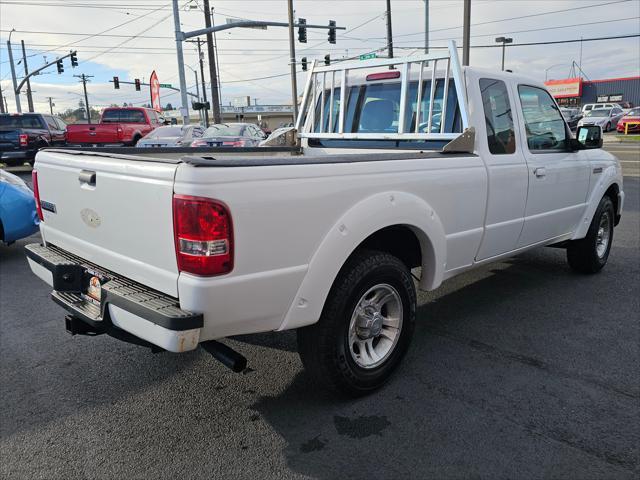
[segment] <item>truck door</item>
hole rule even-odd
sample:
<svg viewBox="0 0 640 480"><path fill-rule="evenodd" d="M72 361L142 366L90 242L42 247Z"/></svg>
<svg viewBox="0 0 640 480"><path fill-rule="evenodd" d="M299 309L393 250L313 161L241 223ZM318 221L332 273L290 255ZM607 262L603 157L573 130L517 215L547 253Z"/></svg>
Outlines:
<svg viewBox="0 0 640 480"><path fill-rule="evenodd" d="M523 227L527 193L528 175L521 142L515 131L514 111L512 107L516 99L512 98L504 81L490 78L480 78L472 83L479 89L485 123L478 122L478 150L485 162L488 173L488 194L484 236L475 260L477 261L499 255L515 249Z"/></svg>
<svg viewBox="0 0 640 480"><path fill-rule="evenodd" d="M529 182L524 227L518 243L520 247L555 238L574 231L579 222L584 209L588 190L590 173L589 163L584 151L571 152L568 147L570 133L554 100L545 89L527 85L517 85L519 115L522 119L520 136L528 169Z"/></svg>

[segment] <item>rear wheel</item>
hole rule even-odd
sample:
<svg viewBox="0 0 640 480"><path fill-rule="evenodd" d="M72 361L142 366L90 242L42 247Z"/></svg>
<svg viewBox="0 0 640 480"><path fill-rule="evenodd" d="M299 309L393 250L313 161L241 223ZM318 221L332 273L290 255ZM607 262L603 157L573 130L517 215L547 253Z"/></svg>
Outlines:
<svg viewBox="0 0 640 480"><path fill-rule="evenodd" d="M366 394L382 386L397 368L409 347L414 328L416 305L416 295L410 271L399 259L387 253L370 250L364 250L355 254L342 269L331 290L318 323L298 330L298 349L305 368L322 386L354 396Z"/></svg>
<svg viewBox="0 0 640 480"><path fill-rule="evenodd" d="M567 257L569 265L575 270L582 273L596 273L602 269L607 262L613 239L615 213L613 203L609 197L605 196L601 200L595 213L586 236L582 239L571 242L567 250Z"/></svg>

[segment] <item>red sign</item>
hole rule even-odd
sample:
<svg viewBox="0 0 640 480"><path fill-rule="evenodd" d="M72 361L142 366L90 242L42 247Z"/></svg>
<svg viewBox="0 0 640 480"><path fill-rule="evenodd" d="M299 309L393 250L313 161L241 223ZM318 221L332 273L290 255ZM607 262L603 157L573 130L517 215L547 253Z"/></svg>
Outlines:
<svg viewBox="0 0 640 480"><path fill-rule="evenodd" d="M150 84L151 102L152 108L157 111L161 111L160 96L160 83L157 76L155 69L151 75L150 80Z"/></svg>
<svg viewBox="0 0 640 480"><path fill-rule="evenodd" d="M550 80L545 82L545 85L551 94L556 98L561 98L580 97L582 93L582 77L577 77L575 78L571 78L559 80Z"/></svg>

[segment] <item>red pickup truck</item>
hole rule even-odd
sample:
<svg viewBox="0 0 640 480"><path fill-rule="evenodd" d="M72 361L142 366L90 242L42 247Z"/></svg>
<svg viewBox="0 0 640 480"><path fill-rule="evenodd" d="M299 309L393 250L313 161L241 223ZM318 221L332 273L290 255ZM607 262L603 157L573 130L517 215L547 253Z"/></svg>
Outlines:
<svg viewBox="0 0 640 480"><path fill-rule="evenodd" d="M67 126L65 139L68 145L98 145L102 146L111 145L119 145L134 146L143 137L156 128L164 123L162 117L153 109L138 107L126 107L122 108L107 108L103 110L100 122L96 124L71 124Z"/></svg>

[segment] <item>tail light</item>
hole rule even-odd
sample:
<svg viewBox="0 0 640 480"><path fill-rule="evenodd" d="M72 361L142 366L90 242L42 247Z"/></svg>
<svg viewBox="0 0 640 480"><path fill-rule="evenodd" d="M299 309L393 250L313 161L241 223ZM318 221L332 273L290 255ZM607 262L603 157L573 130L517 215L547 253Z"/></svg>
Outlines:
<svg viewBox="0 0 640 480"><path fill-rule="evenodd" d="M397 71L383 72L370 74L366 76L366 81L371 81L388 79L392 79L399 78L400 76L400 71L396 70Z"/></svg>
<svg viewBox="0 0 640 480"><path fill-rule="evenodd" d="M37 214L40 221L43 221L43 216L40 199L38 180L38 172L34 169L32 172L32 183L35 200L36 204Z"/></svg>
<svg viewBox="0 0 640 480"><path fill-rule="evenodd" d="M223 147L224 146L233 147L244 147L245 145L245 141L241 140L236 141L222 142Z"/></svg>
<svg viewBox="0 0 640 480"><path fill-rule="evenodd" d="M231 217L227 207L222 203L213 199L180 195L174 195L173 202L174 235L178 269L182 272L190 273L201 276L212 276L225 274L231 271L233 267L233 233Z"/></svg>
<svg viewBox="0 0 640 480"><path fill-rule="evenodd" d="M21 147L25 147L28 146L28 135L26 134L19 134L19 144Z"/></svg>
<svg viewBox="0 0 640 480"><path fill-rule="evenodd" d="M208 143L206 141L202 140L196 140L191 143L191 147L204 147L208 146Z"/></svg>

